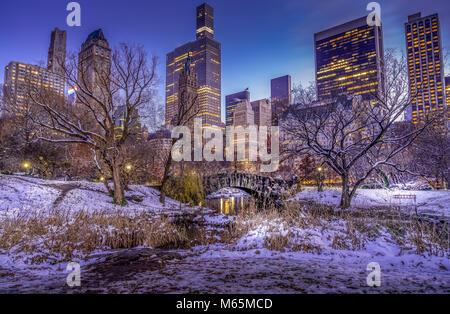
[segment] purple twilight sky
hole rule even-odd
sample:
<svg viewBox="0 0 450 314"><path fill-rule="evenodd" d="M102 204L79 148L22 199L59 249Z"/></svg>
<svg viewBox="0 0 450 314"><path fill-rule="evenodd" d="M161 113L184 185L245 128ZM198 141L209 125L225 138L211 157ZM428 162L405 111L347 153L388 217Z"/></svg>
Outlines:
<svg viewBox="0 0 450 314"><path fill-rule="evenodd" d="M314 81L314 66L313 33L368 14L366 7L370 1L352 0L325 1L321 0L209 0L209 4L215 8L215 38L222 43L222 110L224 110L224 96L249 87L252 100L270 97L270 78L291 74L293 83ZM195 39L195 7L205 1L197 0L130 0L126 1L108 0L80 0L82 11L82 27L68 27L66 23L66 5L71 1L61 0L5 0L0 2L1 17L0 22L0 67L0 81L3 81L4 67L12 60L36 64L46 60L51 30L58 27L68 31L68 50L77 50L90 32L101 27L112 47L123 41L143 44L148 51L159 57L158 73L161 81L159 89L159 101L164 102L165 55L175 47ZM385 48L405 49L404 24L408 15L421 11L423 15L439 13L444 47L450 47L450 2L446 0L384 0L379 2L381 6Z"/></svg>

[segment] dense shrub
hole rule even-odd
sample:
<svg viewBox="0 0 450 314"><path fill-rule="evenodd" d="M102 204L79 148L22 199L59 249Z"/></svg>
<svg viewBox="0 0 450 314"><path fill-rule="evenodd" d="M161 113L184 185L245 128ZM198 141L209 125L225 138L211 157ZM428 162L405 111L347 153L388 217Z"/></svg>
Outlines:
<svg viewBox="0 0 450 314"><path fill-rule="evenodd" d="M167 193L168 196L180 202L194 206L200 205L204 200L204 193L202 179L197 175L191 172L176 177L172 177L170 180Z"/></svg>

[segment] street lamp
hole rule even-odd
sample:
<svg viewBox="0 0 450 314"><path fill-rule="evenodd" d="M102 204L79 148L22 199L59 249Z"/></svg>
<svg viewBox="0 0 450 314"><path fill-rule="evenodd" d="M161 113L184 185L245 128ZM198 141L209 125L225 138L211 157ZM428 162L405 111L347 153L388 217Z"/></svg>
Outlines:
<svg viewBox="0 0 450 314"><path fill-rule="evenodd" d="M318 167L317 169L318 173L318 179L317 177L318 183L317 181L318 185L318 192L323 192L323 180L324 178L322 173L323 169L322 167Z"/></svg>
<svg viewBox="0 0 450 314"><path fill-rule="evenodd" d="M127 171L131 171L133 167L131 166L133 165L128 164L127 166L126 164L126 169Z"/></svg>
<svg viewBox="0 0 450 314"><path fill-rule="evenodd" d="M31 166L29 162L24 162L22 165L25 170L28 170Z"/></svg>
<svg viewBox="0 0 450 314"><path fill-rule="evenodd" d="M100 177L100 181L103 182L105 181L105 178L104 177Z"/></svg>

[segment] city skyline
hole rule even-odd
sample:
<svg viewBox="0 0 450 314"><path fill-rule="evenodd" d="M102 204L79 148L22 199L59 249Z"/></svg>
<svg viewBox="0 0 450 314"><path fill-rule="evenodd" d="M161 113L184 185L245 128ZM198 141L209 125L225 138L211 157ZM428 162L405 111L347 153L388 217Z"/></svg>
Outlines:
<svg viewBox="0 0 450 314"><path fill-rule="evenodd" d="M340 1L319 13L315 4L311 3L303 4L296 1L288 1L281 3L275 12L269 12L268 8L271 1L263 1L257 6L246 3L239 5L239 12L233 12L220 1L207 1L215 10L216 36L222 44L222 120L225 120L225 96L249 87L253 99L270 98L270 80L276 77L288 74L292 76L293 85L314 81L314 33L324 30L369 13L366 9L366 0L354 5L349 1ZM100 19L93 19L93 13L99 11L102 1L98 1L94 4L80 1L83 10L82 17L82 27L72 28L65 25L66 12L63 4L55 5L56 1L49 1L39 7L51 7L40 20L34 3L21 7L21 18L33 16L36 27L31 28L23 22L12 32L12 36L16 37L15 44L0 53L1 71L0 77L4 77L4 68L11 61L38 64L45 61L48 50L48 42L51 31L56 27L67 31L68 51L76 51L89 33L101 27L113 47L124 41L143 43L147 51L159 57L158 73L160 80L158 103L164 104L165 74L164 56L170 51L192 38L192 32L195 28L192 22L192 16L196 7L203 1L176 2L179 8L169 18L165 17L166 25L164 35L157 35L154 25L138 18L131 23L130 16L138 13L133 10L118 12L119 5L107 3ZM395 48L405 52L404 37L404 23L408 15L421 11L423 15L439 13L441 21L443 48L448 47L448 35L449 15L445 9L446 5L445 1L430 1L426 7L418 1L412 1L408 9L381 1L385 48ZM231 14L236 17L247 13L249 22L257 13L261 18L275 16L274 23L267 23L271 28L271 32L263 32L268 26L258 23L254 25L243 20L231 26L226 17ZM9 11L20 6L21 1L14 3L1 3ZM148 14L152 16L165 8L159 2ZM27 27L29 37L21 38L26 32L21 31L22 27ZM8 23L9 18L5 18L0 23ZM184 25L176 28L171 24ZM106 21L112 19L116 25ZM312 23L311 16L317 16ZM118 14L123 14L123 22ZM282 22L282 14L287 14ZM53 18L44 16L49 13ZM340 6L338 12L334 6ZM173 19L177 23L169 23ZM306 10L300 10L303 5Z"/></svg>
<svg viewBox="0 0 450 314"><path fill-rule="evenodd" d="M165 107L166 111L166 124L169 125L178 112L178 108L180 104L180 97L179 88L177 84L181 71L186 65L187 60L189 60L189 67L197 74L198 84L198 96L197 103L199 111L197 117L201 117L205 126L220 126L222 121L221 116L221 51L221 44L214 36L214 8L204 3L196 8L196 15L192 14L193 22L196 17L196 40L188 42L176 48L167 54L166 61L166 73L165 77L166 95Z"/></svg>

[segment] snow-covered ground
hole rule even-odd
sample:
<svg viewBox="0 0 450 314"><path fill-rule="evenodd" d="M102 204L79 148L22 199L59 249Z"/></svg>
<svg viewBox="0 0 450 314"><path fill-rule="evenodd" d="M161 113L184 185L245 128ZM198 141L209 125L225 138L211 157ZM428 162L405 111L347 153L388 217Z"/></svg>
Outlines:
<svg viewBox="0 0 450 314"><path fill-rule="evenodd" d="M352 207L359 207L390 206L398 206L410 209L416 206L419 214L442 217L450 217L450 191L439 191L441 190L423 191L393 190L378 189L358 189L352 201ZM296 200L305 200L335 206L339 205L341 194L340 188L329 188L321 193L317 193L317 188L308 187L296 196ZM395 198L396 195L416 195L416 204L411 200L400 200Z"/></svg>
<svg viewBox="0 0 450 314"><path fill-rule="evenodd" d="M170 213L179 212L180 203L166 197L166 203L163 207L159 201L160 192L150 187L140 186L130 186L130 190L125 192L128 203L128 207L117 206L112 203L112 198L106 193L106 189L102 183L84 182L48 181L24 176L14 176L0 175L0 215L9 215L17 213L44 213L53 210L63 209L68 210L74 213L81 211L126 211L130 214L141 213L139 212ZM194 210L197 208L191 208L183 206L184 210Z"/></svg>
<svg viewBox="0 0 450 314"><path fill-rule="evenodd" d="M69 288L66 283L66 278L70 271L66 270L67 263L43 261L37 264L27 264L25 257L10 251L0 251L0 293L244 293L450 293L450 269L449 250L441 250L438 254L417 253L412 243L399 243L395 238L397 230L391 230L380 222L375 234L363 232L352 226L359 221L346 220L341 217L315 218L308 217L306 207L304 221L290 225L280 218L261 217L241 222L245 229L240 233L231 228L242 217L233 217L217 214L207 209L185 207L168 198L165 208L159 202L159 192L151 188L134 186L127 193L128 207L113 206L101 183L46 181L28 177L0 175L0 232L2 219L19 214L40 215L57 210L86 211L92 212L104 210L122 212L132 216L141 211L151 215L188 213L215 241L195 246L190 249L156 249L140 247L120 250L99 250L92 252L84 259L74 260L81 264L82 284L80 288ZM416 194L420 212L449 218L449 192L428 191L418 192L398 191L392 193ZM367 207L392 204L391 192L382 190L361 190L355 198L355 207ZM297 195L298 200L311 200L335 206L339 201L339 190L329 190L320 194L311 189ZM377 262L381 268L381 287L371 288L367 286L366 279L370 272L366 268L370 262ZM232 232L236 232L236 239L226 240ZM278 241L282 242L283 249L268 248L277 246Z"/></svg>
<svg viewBox="0 0 450 314"><path fill-rule="evenodd" d="M156 252L152 250L138 249L127 251L125 257L120 256L126 252L115 252L81 266L81 287L70 288L66 284L66 278L69 272L64 270L66 265L61 265L61 269L53 268L42 270L38 268L34 270L16 268L0 269L0 293L207 293L232 294L247 293L256 294L281 293L450 293L449 260L445 259L431 261L421 257L399 257L395 258L355 252L338 252L322 255L307 253L282 253L265 250L228 251L218 247L199 255L195 250L191 252ZM381 270L381 287L369 287L366 280L370 273L367 269L367 265L374 261L379 263ZM123 266L124 262L130 266Z"/></svg>
<svg viewBox="0 0 450 314"><path fill-rule="evenodd" d="M250 197L250 194L249 194L244 191L234 188L224 188L211 194L207 196L207 199L230 198L229 197L235 196L233 197Z"/></svg>

